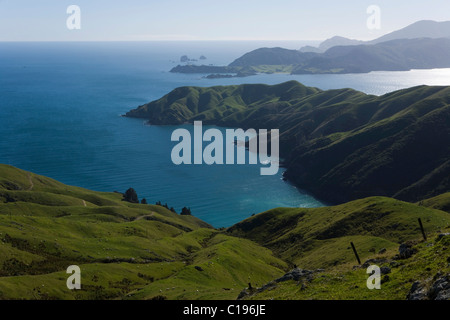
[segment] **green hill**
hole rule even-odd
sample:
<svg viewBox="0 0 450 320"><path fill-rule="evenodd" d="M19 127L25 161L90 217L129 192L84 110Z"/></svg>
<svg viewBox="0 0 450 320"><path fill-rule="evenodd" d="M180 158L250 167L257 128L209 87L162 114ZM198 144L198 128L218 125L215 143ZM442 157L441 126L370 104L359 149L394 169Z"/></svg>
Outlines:
<svg viewBox="0 0 450 320"><path fill-rule="evenodd" d="M420 204L411 204L387 198L369 198L334 207L314 209L282 208L259 214L226 230L216 230L193 216L180 216L160 206L135 204L122 201L122 195L117 193L102 193L65 185L51 179L4 165L0 165L0 299L172 299L203 300L236 299L249 282L256 289L281 277L291 269L293 262L303 267L324 268L321 274L325 278L317 278L305 295L298 295L298 287L290 282L281 284L268 296L266 291L261 292L261 298L269 297L299 299L311 297L324 299L351 298L350 292L368 299L367 292L345 290L347 284L362 283L363 270L352 270L354 258L348 248L350 241L355 243L363 259L380 257L375 251L383 247L387 249L386 255L392 254L401 242L420 239L416 218L421 217L428 235L449 230L450 215L446 212L431 208L446 202L448 195L424 201ZM398 272L401 287L390 286L379 299L404 299L414 280L409 275L414 271L420 271L420 280L437 272L446 256L441 253L448 237L432 247L418 241L419 254L403 264L408 267L406 274ZM65 286L68 275L65 271L69 265L78 265L81 269L81 290L71 291ZM335 279L344 274L347 282L342 283ZM259 298L256 294L247 298Z"/></svg>
<svg viewBox="0 0 450 320"><path fill-rule="evenodd" d="M270 251L244 239L238 239L222 234L204 222L194 217L178 215L160 206L132 204L122 201L122 194L95 192L65 185L51 179L0 164L0 299L107 299L132 297L148 299L161 295L173 299L210 299L216 297L232 300L248 282L262 283L282 274L285 263L272 255ZM67 275L64 271L72 264L80 266L82 274L83 291L69 291L66 286ZM204 271L199 271L194 267L200 267ZM230 266L239 266L236 270Z"/></svg>
<svg viewBox="0 0 450 320"><path fill-rule="evenodd" d="M192 87L178 88L160 99L128 112L125 116L148 119L150 123L175 125L200 120L207 124L234 127L262 129L279 129L281 154L287 165L286 177L300 187L331 203L340 203L372 196L386 196L408 201L418 201L450 191L450 127L450 88L422 86L401 90L377 97L350 89L329 90L325 91L304 86L293 80L279 85L259 85L221 86L208 88Z"/></svg>
<svg viewBox="0 0 450 320"><path fill-rule="evenodd" d="M429 232L434 233L450 226L449 221L450 217L448 213L389 198L377 197L372 197L351 202L337 206L311 209L295 208L278 208L255 216L241 222L228 229L228 233L232 235L253 240L263 246L271 249L279 256L289 263L312 269L326 267L354 261L355 257L349 247L351 241L361 250L361 258L366 260L373 252L377 252L384 248L389 249L396 249L402 242L419 237L421 233L418 222L418 218L422 219L425 229Z"/></svg>
<svg viewBox="0 0 450 320"><path fill-rule="evenodd" d="M449 285L437 286L450 276L450 257L447 252L450 241L450 217L448 213L433 208L449 202L450 192L431 199L422 201L421 206L388 198L375 197L358 200L338 206L313 209L291 208L278 208L254 216L228 228L227 233L239 237L250 239L271 250L278 256L296 268L280 278L275 279L257 288L243 290L240 298L250 300L376 300L437 299L437 288L443 289L439 299L450 299ZM370 265L378 265L382 271L381 290L368 290L366 283L368 278L367 269ZM410 248L412 256L400 256L399 249L402 245ZM418 219L422 220L428 241L423 241ZM363 265L358 265L351 246L353 242ZM420 288L413 292L414 285ZM297 271L297 278L291 277ZM417 297L412 297L412 292L416 293Z"/></svg>
<svg viewBox="0 0 450 320"><path fill-rule="evenodd" d="M242 298L248 300L377 300L450 300L450 292L447 280L450 274L448 250L450 243L450 236L434 236L428 241L410 241L411 249L415 252L411 258L398 258L398 250L389 250L383 253L373 254L369 260L361 266L351 263L334 267L307 275L307 271L303 271L304 275L297 279L274 280L261 287L251 290L245 290L246 294ZM367 270L368 265L378 265L382 270L380 290L368 290L366 285L368 277Z"/></svg>

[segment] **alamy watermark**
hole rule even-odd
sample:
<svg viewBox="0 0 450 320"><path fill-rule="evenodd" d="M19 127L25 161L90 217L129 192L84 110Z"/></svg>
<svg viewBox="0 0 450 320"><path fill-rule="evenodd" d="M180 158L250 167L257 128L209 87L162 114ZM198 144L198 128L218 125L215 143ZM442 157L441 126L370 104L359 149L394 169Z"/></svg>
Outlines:
<svg viewBox="0 0 450 320"><path fill-rule="evenodd" d="M375 265L370 265L367 270L367 274L371 274L367 280L367 288L371 290L375 289L380 290L381 288L381 268Z"/></svg>
<svg viewBox="0 0 450 320"><path fill-rule="evenodd" d="M67 8L66 13L70 15L67 19L66 21L66 25L69 30L80 30L81 28L81 10L79 6L75 5L71 5Z"/></svg>
<svg viewBox="0 0 450 320"><path fill-rule="evenodd" d="M270 130L262 129L258 132L254 129L249 129L245 131L242 129L226 129L225 140L223 134L220 130L214 128L203 131L202 121L196 121L194 124L194 138L187 129L177 129L172 133L171 140L174 142L180 142L172 149L171 156L172 162L177 165L199 165L203 164L212 165L232 165L236 164L241 165L246 164L246 151L244 147L234 147L239 143L247 145L249 150L248 157L248 163L252 165L258 165L258 159L260 164L265 165L260 170L261 175L276 175L279 170L279 129L274 129ZM203 148L204 142L209 143ZM235 160L235 148L237 154Z"/></svg>
<svg viewBox="0 0 450 320"><path fill-rule="evenodd" d="M74 265L67 267L67 274L71 274L72 275L68 277L66 284L68 289L71 290L80 290L81 288L81 270L79 266Z"/></svg>
<svg viewBox="0 0 450 320"><path fill-rule="evenodd" d="M367 20L367 28L370 30L380 30L381 28L381 8L377 5L370 5L367 9L367 14L370 15Z"/></svg>

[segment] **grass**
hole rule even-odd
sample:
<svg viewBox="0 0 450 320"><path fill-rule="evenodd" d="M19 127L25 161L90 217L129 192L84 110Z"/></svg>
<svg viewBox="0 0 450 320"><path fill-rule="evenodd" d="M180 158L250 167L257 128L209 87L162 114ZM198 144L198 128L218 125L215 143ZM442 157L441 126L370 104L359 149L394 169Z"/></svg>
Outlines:
<svg viewBox="0 0 450 320"><path fill-rule="evenodd" d="M444 211L450 213L450 193L445 193L438 196L428 199L422 201L418 203L421 207L422 206L428 207Z"/></svg>
<svg viewBox="0 0 450 320"><path fill-rule="evenodd" d="M1 180L0 197L0 299L104 299L131 298L148 299L157 296L169 286L186 289L194 286L200 290L164 292L165 297L176 298L214 298L218 290L224 298L235 298L238 294L232 290L245 286L250 281L262 283L282 274L286 264L273 256L272 252L248 240L235 238L221 233L195 217L178 215L160 206L133 204L121 201L122 195L115 193L100 193L64 185L50 179L32 174L12 167L0 165ZM81 266L83 291L69 291L66 286L67 275L64 271L72 264ZM195 266L203 267L203 272L198 271ZM235 270L231 267L237 263L239 267Z"/></svg>
<svg viewBox="0 0 450 320"><path fill-rule="evenodd" d="M379 267L390 267L392 272L388 274L389 279L381 285L381 290L369 290L366 285L368 275L365 268L350 263L331 268L322 273L318 273L311 282L304 281L299 283L292 281L277 284L274 288L252 296L251 299L262 300L268 299L283 300L405 300L414 282L419 281L429 283L437 273L445 273L450 271L448 249L450 242L450 237L445 237L438 243L434 237L426 242L417 238L415 248L418 252L410 259L396 260L395 266L389 263L397 251L391 250L382 255L372 255L371 258L386 259L387 262L379 263Z"/></svg>
<svg viewBox="0 0 450 320"><path fill-rule="evenodd" d="M152 299L157 298L199 300L236 299L240 292L251 283L253 287L259 287L283 275L295 264L303 268L326 269L302 290L296 283L284 283L269 292L264 292L253 298L298 299L399 299L404 297L416 272L421 280L433 276L439 269L444 271L448 238L430 247L425 243L417 242L418 254L392 272L392 283L387 283L383 292L370 292L360 283L367 277L362 269L352 270L356 260L349 245L353 241L362 260L381 256L376 253L384 247L386 257L394 255L400 242L419 239L420 235L416 219L421 218L429 235L449 230L450 214L437 208L444 206L449 196L445 195L414 204L383 197L362 199L338 206L312 209L280 208L256 215L226 230L217 230L195 217L178 215L160 206L125 203L119 193L102 193L64 185L56 181L8 166L0 165L0 299L81 299L92 300L115 299ZM69 265L78 265L81 269L82 290L72 291L66 288L67 277L66 270Z"/></svg>
<svg viewBox="0 0 450 320"><path fill-rule="evenodd" d="M385 197L372 197L351 202L338 206L309 209L297 208L278 208L255 216L245 220L228 229L230 234L251 239L262 245L271 249L279 256L286 261L307 268L320 268L353 261L354 257L349 247L351 241L360 249L361 258L367 258L373 251L377 252L384 248L388 249L397 247L400 243L417 237L421 235L418 218L422 219L425 230L433 233L438 230L450 227L450 216L445 212L438 210L427 208Z"/></svg>

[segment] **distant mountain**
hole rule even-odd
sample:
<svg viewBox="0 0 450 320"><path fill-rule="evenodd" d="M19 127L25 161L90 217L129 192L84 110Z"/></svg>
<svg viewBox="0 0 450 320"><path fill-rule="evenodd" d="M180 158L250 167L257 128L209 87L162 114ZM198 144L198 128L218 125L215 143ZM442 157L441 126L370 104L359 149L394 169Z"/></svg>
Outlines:
<svg viewBox="0 0 450 320"><path fill-rule="evenodd" d="M338 45L341 46L347 46L363 44L365 42L363 41L345 38L343 37L336 36L332 38L325 41L319 45L319 49L323 52L324 52L333 47Z"/></svg>
<svg viewBox="0 0 450 320"><path fill-rule="evenodd" d="M152 124L165 124L176 125L201 120L208 124L235 127L263 129L280 128L280 151L287 165L286 177L300 187L329 202L338 203L370 196L387 196L409 201L416 201L450 191L450 87L433 87L423 86L398 91L378 97L349 89L323 91L315 88L306 87L294 81L273 86L259 85L224 86L207 88L193 87L178 88L162 98L131 111L125 116L148 119Z"/></svg>
<svg viewBox="0 0 450 320"><path fill-rule="evenodd" d="M305 46L299 49L300 52L304 53L308 52L313 53L322 53L322 52L318 47L314 47L309 45L307 46Z"/></svg>
<svg viewBox="0 0 450 320"><path fill-rule="evenodd" d="M450 38L450 21L439 22L428 20L423 20L414 23L404 28L390 33L370 41L365 41L349 39L344 37L336 36L321 43L318 48L307 46L300 49L301 52L309 52L322 53L335 46L361 45L362 44L377 44L383 42L394 40L403 39L426 38Z"/></svg>
<svg viewBox="0 0 450 320"><path fill-rule="evenodd" d="M241 57L228 65L231 67L245 67L249 66L270 65L296 65L300 64L305 63L312 57L317 55L313 53L303 53L297 50L291 50L278 47L274 48L260 48L245 54Z"/></svg>
<svg viewBox="0 0 450 320"><path fill-rule="evenodd" d="M322 54L314 53L303 53L299 51L280 48L261 48L250 52L232 62L228 67L252 67L256 72L263 65L288 65L293 66L291 74L339 73L364 73L372 71L404 71L413 69L445 68L450 66L450 39L444 38L438 39L422 38L420 39L408 39L387 41L375 45L341 46L335 46Z"/></svg>
<svg viewBox="0 0 450 320"><path fill-rule="evenodd" d="M303 64L299 64L293 69L292 74L329 73L365 73L373 71L405 71L413 69L421 69L446 68L450 67L450 38L433 39L429 38L423 38L419 39L411 39L393 40L372 45L344 46L337 46L330 49L323 54L317 55Z"/></svg>
<svg viewBox="0 0 450 320"><path fill-rule="evenodd" d="M402 29L393 32L368 42L371 44L375 44L387 41L399 39L429 38L450 38L450 21L439 22L427 20L423 20L412 24Z"/></svg>

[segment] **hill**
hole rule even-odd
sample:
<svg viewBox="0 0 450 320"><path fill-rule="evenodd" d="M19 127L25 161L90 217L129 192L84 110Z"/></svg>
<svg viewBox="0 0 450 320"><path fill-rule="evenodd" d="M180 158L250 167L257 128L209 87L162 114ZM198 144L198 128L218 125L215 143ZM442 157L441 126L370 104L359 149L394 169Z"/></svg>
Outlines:
<svg viewBox="0 0 450 320"><path fill-rule="evenodd" d="M317 56L312 53L303 53L296 50L291 50L277 47L275 48L261 48L257 49L245 54L241 57L237 59L228 66L233 67L249 67L265 65L296 65L305 63L312 57Z"/></svg>
<svg viewBox="0 0 450 320"><path fill-rule="evenodd" d="M239 296L248 299L268 298L307 299L311 297L322 299L405 299L415 280L428 281L440 271L446 271L445 250L450 238L444 235L433 241L438 233L450 230L450 216L447 212L427 207L446 202L447 195L423 201L422 205L407 203L388 198L368 198L333 207L313 209L280 208L256 215L226 230L216 230L192 216L180 216L160 206L135 204L122 201L122 194L98 192L65 185L51 179L4 165L0 165L0 299L28 299L32 300L69 299L98 300L113 299L232 300ZM371 259L372 263L388 265L392 268L391 282L376 294L364 288L366 278L364 265L356 267L349 245L349 240L355 243L362 259ZM323 268L304 281L301 287L284 275L292 269L293 262L304 268ZM81 267L81 290L70 291L66 288L67 268L70 264ZM412 258L386 260L395 253L399 243L411 245ZM417 223L419 217L423 220L430 241L420 241L421 233ZM248 295L239 294L250 283L256 288L272 288L269 290L253 291ZM284 279L273 286L275 279Z"/></svg>
<svg viewBox="0 0 450 320"><path fill-rule="evenodd" d="M435 233L450 226L448 213L441 211L389 198L377 197L373 197L353 201L337 206L311 209L289 208L277 208L260 214L245 220L229 228L227 232L232 235L253 240L261 245L270 249L278 256L292 265L297 265L307 269L325 268L345 263L353 262L355 258L348 245L351 241L359 248L361 260L368 259L373 252L379 252L382 248L396 250L402 242L420 237L418 218L423 219L424 227L428 232Z"/></svg>
<svg viewBox="0 0 450 320"><path fill-rule="evenodd" d="M389 41L403 39L428 38L438 39L439 38L450 38L450 21L439 22L428 20L422 20L416 22L401 29L392 32L370 41L365 41L349 39L344 37L336 36L326 40L321 43L318 48L310 47L304 47L299 50L302 52L309 52L324 53L329 49L336 46L363 45L367 45L376 44Z"/></svg>
<svg viewBox="0 0 450 320"><path fill-rule="evenodd" d="M428 241L418 240L410 241L406 244L400 246L398 250L383 250L374 254L361 265L350 263L340 265L326 269L310 270L295 268L281 277L273 280L258 288L244 289L240 295L240 299L245 300L355 300L359 301L368 300L450 300L449 271L449 258L446 254L450 241L450 236L446 234L431 234ZM380 267L381 275L380 290L367 290L367 268L373 265ZM402 257L400 253L400 248L406 248L411 253ZM347 251L351 250L349 245Z"/></svg>
<svg viewBox="0 0 450 320"><path fill-rule="evenodd" d="M335 36L331 38L326 40L320 44L318 48L319 52L325 52L329 49L336 46L344 46L359 45L364 44L364 42L359 40L344 38L346 37Z"/></svg>
<svg viewBox="0 0 450 320"><path fill-rule="evenodd" d="M373 71L405 71L413 69L422 69L443 68L450 67L450 61L447 56L450 52L450 39L435 39L423 38L419 39L393 40L373 45L343 46L336 46L330 49L321 55L311 59L306 63L300 64L292 70L292 74L325 73L367 73Z"/></svg>
<svg viewBox="0 0 450 320"><path fill-rule="evenodd" d="M232 127L263 129L280 128L280 152L285 161L287 170L285 176L298 186L331 203L340 203L371 196L386 196L408 201L418 201L450 191L450 133L448 125L450 118L450 88L421 86L390 93L379 97L348 89L322 91L316 88L306 87L294 81L273 86L260 85L221 86L208 88L192 87L178 88L160 99L128 112L125 116L148 119L151 124L168 124L175 125L200 120L207 124Z"/></svg>
<svg viewBox="0 0 450 320"><path fill-rule="evenodd" d="M252 51L237 59L228 66L233 67L252 67L257 72L261 65L282 66L293 66L290 72L296 74L339 73L366 73L372 71L403 71L415 69L445 68L450 66L450 39L436 39L422 38L416 39L393 40L372 45L360 45L334 46L322 54L312 53L303 53L299 51L279 48L263 48Z"/></svg>
<svg viewBox="0 0 450 320"><path fill-rule="evenodd" d="M440 22L429 20L422 20L414 23L406 27L396 31L387 34L369 42L369 43L374 44L393 40L402 39L427 38L431 38L435 39L442 38L450 38L450 21L444 21Z"/></svg>
<svg viewBox="0 0 450 320"><path fill-rule="evenodd" d="M432 208L448 202L450 192L435 198L423 201L420 206L388 198L375 197L357 200L339 206L311 209L289 208L277 208L251 217L227 229L227 233L239 237L250 239L271 250L294 268L282 277L273 280L257 288L244 289L239 297L246 300L391 300L450 300L450 286L448 282L450 275L450 258L447 253L450 242L450 222L448 213ZM381 268L381 290L367 290L367 267L375 265ZM418 218L422 220L427 236L427 242L421 238ZM350 243L355 246L362 264L358 264Z"/></svg>
<svg viewBox="0 0 450 320"><path fill-rule="evenodd" d="M160 206L133 204L122 201L122 195L117 193L102 193L64 185L51 179L4 165L0 166L0 299L115 299L119 298L146 299L163 296L173 299L234 299L240 290L250 282L262 283L282 274L286 265L269 251L248 240L235 238L221 233L195 217L178 215ZM66 286L67 275L66 270L71 264L81 267L82 291L69 291Z"/></svg>

